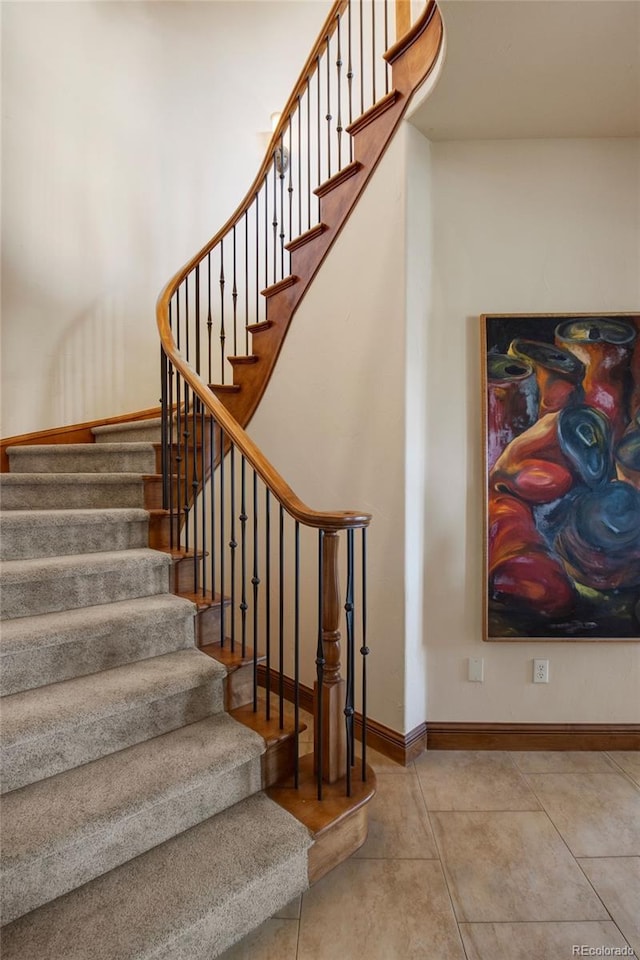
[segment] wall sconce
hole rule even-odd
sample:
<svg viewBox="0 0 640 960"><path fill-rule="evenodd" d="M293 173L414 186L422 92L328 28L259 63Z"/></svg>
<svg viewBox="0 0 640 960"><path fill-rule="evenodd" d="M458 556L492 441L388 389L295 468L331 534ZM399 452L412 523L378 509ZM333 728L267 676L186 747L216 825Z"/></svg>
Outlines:
<svg viewBox="0 0 640 960"><path fill-rule="evenodd" d="M286 146L282 145L275 148L274 153L274 160L277 173L283 178L288 169L290 160L289 152ZM271 114L271 121L272 131L274 134L281 117L281 112L275 112Z"/></svg>

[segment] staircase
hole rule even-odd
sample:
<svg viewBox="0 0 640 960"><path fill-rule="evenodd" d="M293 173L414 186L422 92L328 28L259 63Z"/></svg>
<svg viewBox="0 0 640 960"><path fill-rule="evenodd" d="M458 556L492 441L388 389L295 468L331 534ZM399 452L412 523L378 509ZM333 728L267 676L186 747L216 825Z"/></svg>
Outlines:
<svg viewBox="0 0 640 960"><path fill-rule="evenodd" d="M139 957L214 957L301 892L308 886L309 830L263 793L265 740L224 711L226 668L194 647L195 604L169 592L176 560L169 554L149 549L143 476L155 474L156 447L142 441L10 448L11 473L2 475L2 709L3 727L2 868L3 954L4 960Z"/></svg>
<svg viewBox="0 0 640 960"><path fill-rule="evenodd" d="M244 431L263 394L295 311L381 158L414 92L432 70L442 45L442 23L432 0L412 26L406 0L397 0L394 42L389 9L363 0L336 0L282 114L259 173L238 210L208 244L167 284L156 306L161 343L161 409L102 424L83 424L1 442L2 539L1 678L3 737L2 947L4 960L193 960L214 958L357 849L366 838L367 806L376 781L366 763L366 534L371 516L353 511L317 512L299 499ZM300 703L303 695L314 702L314 754L299 759ZM314 689L303 686L304 663L314 665ZM355 756L356 729L361 740L360 759Z"/></svg>

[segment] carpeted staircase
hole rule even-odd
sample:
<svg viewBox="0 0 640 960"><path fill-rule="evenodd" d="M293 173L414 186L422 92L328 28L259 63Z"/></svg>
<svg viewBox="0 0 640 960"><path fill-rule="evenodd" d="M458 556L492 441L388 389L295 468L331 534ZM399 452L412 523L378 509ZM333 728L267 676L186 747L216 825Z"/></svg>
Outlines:
<svg viewBox="0 0 640 960"><path fill-rule="evenodd" d="M2 960L196 960L214 957L306 889L310 832L261 791L264 740L224 712L225 667L194 647L194 604L171 593L173 558L147 547L149 515L144 508L144 476L156 474L158 426L150 423L96 429L96 444L18 447L9 449L11 473L0 475L2 498L1 630L2 722Z"/></svg>

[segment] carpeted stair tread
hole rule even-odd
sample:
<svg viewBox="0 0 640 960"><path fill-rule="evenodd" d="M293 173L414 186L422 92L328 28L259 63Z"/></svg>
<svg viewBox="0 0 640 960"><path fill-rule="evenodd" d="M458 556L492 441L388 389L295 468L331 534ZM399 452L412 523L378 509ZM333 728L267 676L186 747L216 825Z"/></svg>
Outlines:
<svg viewBox="0 0 640 960"><path fill-rule="evenodd" d="M3 698L2 706L3 728L3 792L9 791L98 758L222 711L225 668L196 649L174 652L82 677L19 693Z"/></svg>
<svg viewBox="0 0 640 960"><path fill-rule="evenodd" d="M0 517L0 559L29 559L39 557L140 548L148 545L148 512L139 508L108 508L102 509L35 510L17 510L3 511Z"/></svg>
<svg viewBox="0 0 640 960"><path fill-rule="evenodd" d="M3 830L2 860L3 890L3 922L9 921L91 880L261 789L261 755L266 747L262 737L222 713L9 793L0 802Z"/></svg>
<svg viewBox="0 0 640 960"><path fill-rule="evenodd" d="M0 603L0 618L7 619L23 617L167 592L171 559L168 554L146 548L118 551L109 551L84 555L69 555L20 560L6 560L0 563L0 571L3 587Z"/></svg>
<svg viewBox="0 0 640 960"><path fill-rule="evenodd" d="M3 960L152 960L211 960L307 888L307 851L312 842L305 827L261 793L254 795L146 853L3 928Z"/></svg>
<svg viewBox="0 0 640 960"><path fill-rule="evenodd" d="M115 443L160 442L161 438L162 422L161 417L144 420L117 424L109 424L92 428L92 432L95 438L96 444Z"/></svg>
<svg viewBox="0 0 640 960"><path fill-rule="evenodd" d="M194 604L172 594L159 594L152 596L4 621L0 633L0 692L3 696L113 668L128 663L194 646L193 629Z"/></svg>
<svg viewBox="0 0 640 960"><path fill-rule="evenodd" d="M156 454L154 444L150 442L119 443L110 442L101 444L61 444L16 446L7 448L11 471L27 473L95 473L103 471L109 473L131 473L152 474L156 472Z"/></svg>
<svg viewBox="0 0 640 960"><path fill-rule="evenodd" d="M139 473L101 473L97 474L57 473L2 473L0 477L0 505L3 510L71 509L84 508L131 507L143 508L144 504L144 483Z"/></svg>

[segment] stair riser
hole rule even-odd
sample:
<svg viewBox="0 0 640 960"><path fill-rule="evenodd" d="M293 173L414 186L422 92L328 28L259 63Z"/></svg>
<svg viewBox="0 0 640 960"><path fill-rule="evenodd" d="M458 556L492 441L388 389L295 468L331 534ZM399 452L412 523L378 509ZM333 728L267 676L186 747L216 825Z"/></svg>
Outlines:
<svg viewBox="0 0 640 960"><path fill-rule="evenodd" d="M95 523L90 524L80 523L74 524L71 517L68 524L35 524L27 529L24 524L12 527L10 514L8 519L3 521L0 543L0 559L5 560L34 558L133 549L147 547L149 542L149 521L131 521Z"/></svg>
<svg viewBox="0 0 640 960"><path fill-rule="evenodd" d="M29 448L9 454L11 473L134 473L147 474L156 472L156 453L152 448L146 451L114 452L104 450L96 444L86 444L81 452L57 452L35 453L29 452Z"/></svg>
<svg viewBox="0 0 640 960"><path fill-rule="evenodd" d="M76 483L53 483L41 484L25 482L2 485L2 510L16 510L106 508L144 508L144 489L143 482L138 480L129 482L80 484Z"/></svg>
<svg viewBox="0 0 640 960"><path fill-rule="evenodd" d="M90 837L82 838L51 855L4 871L2 890L2 923L7 923L103 874L203 821L261 789L261 758L256 758L235 769L218 775L211 771L194 782L185 784L178 795L161 798L161 802L151 802L143 809L122 812L116 821L100 825Z"/></svg>
<svg viewBox="0 0 640 960"><path fill-rule="evenodd" d="M191 649L194 644L193 616L167 616L162 619L132 618L126 622L94 628L89 631L70 630L67 637L51 645L30 647L4 655L0 660L0 697L79 677L183 649Z"/></svg>
<svg viewBox="0 0 640 960"><path fill-rule="evenodd" d="M4 585L0 602L0 619L4 620L72 609L123 600L155 595L167 592L169 583L169 571L165 563L138 565L137 569L132 569L132 565L123 563L121 566L95 572L88 569L83 573L50 575L46 577L36 575L13 584L8 578Z"/></svg>
<svg viewBox="0 0 640 960"><path fill-rule="evenodd" d="M20 740L4 749L2 761L3 773L2 793L7 792L56 774L202 719L223 709L223 685L221 680L214 680L200 686L149 703L137 704L108 716L103 716L72 729L57 728L25 741Z"/></svg>

